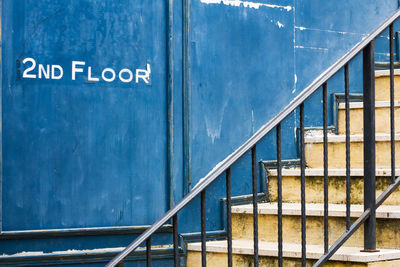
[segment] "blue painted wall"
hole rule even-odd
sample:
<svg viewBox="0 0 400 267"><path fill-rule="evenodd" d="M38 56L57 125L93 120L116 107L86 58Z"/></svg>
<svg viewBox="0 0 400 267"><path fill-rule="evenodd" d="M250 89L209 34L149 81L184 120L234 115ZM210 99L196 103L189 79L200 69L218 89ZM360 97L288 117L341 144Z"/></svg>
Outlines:
<svg viewBox="0 0 400 267"><path fill-rule="evenodd" d="M193 1L191 41L192 45L191 58L191 83L192 97L191 120L192 161L192 179L194 183L241 144L292 100L304 88L321 73L347 52L352 47L397 9L397 1L363 1L361 5L356 1L340 1L330 2L321 6L320 1L285 1L273 2L273 4L284 8L261 6L257 9L243 6L233 6L221 3L215 4L206 4L201 1ZM265 4L269 1L259 1Z"/></svg>
<svg viewBox="0 0 400 267"><path fill-rule="evenodd" d="M337 1L326 3L322 6L320 1L253 1L259 5L252 5L242 0L240 5L233 5L223 1L200 1L192 1L191 24L190 86L191 92L190 126L191 156L191 174L192 186L282 109L321 73L341 57L395 11L399 2L390 0L380 1ZM232 174L234 195L251 193L250 155L245 155L235 166ZM297 112L286 119L283 129L283 159L298 159L295 130L299 125ZM218 181L208 191L210 192L208 229L218 229L223 226L222 220L213 214L219 198L226 196L224 182ZM307 126L322 126L322 93L317 93L307 101L305 113ZM351 93L362 93L361 65L362 58L358 56L350 65ZM274 132L258 144L257 159L271 160L275 159L274 140ZM343 72L339 72L328 84L329 103L332 108L332 94L336 92L344 93L344 81ZM386 31L377 40L377 61L387 60L388 39ZM189 225L197 225L199 231L199 207L198 203L191 206L182 217L182 221L190 220ZM186 215L195 213L197 217ZM331 114L330 124L334 122Z"/></svg>
<svg viewBox="0 0 400 267"><path fill-rule="evenodd" d="M3 89L2 93L3 165L3 230L15 230L78 227L150 224L168 209L166 170L166 55L166 7L164 2L154 3L138 3L130 1L20 1L3 1ZM27 57L35 59L36 63L60 65L64 70L64 75L60 80L23 78L23 73L32 63L22 63ZM100 76L103 69L112 67L117 73L124 68L129 68L134 74L136 69L146 69L149 62L151 69L151 80L149 85L142 80L125 83L117 78L112 82L103 81ZM76 73L76 79L72 81L72 64L73 60L86 62L82 73ZM92 67L92 76L100 78L98 82L88 81L88 66ZM30 74L38 74L37 66ZM129 73L124 73L125 80L129 78Z"/></svg>
<svg viewBox="0 0 400 267"><path fill-rule="evenodd" d="M173 84L172 102L167 102L168 53L167 48L168 7L165 2L105 1L17 0L2 2L2 231L60 228L151 224L217 164L233 151L282 109L313 80L397 9L397 0L335 1L331 2L287 0L243 2L239 5L229 5L226 1L190 0L187 34L184 25L185 21L183 1L173 1L173 47L171 51ZM131 237L78 238L67 242L62 239L46 241L0 242L0 253L13 253L26 250L53 250L94 248L99 242L104 246L126 246ZM225 196L225 180L220 178L207 191L208 230L223 229L220 198ZM251 193L250 167L251 154L247 154L232 167L232 195L242 195ZM22 75L30 63L22 63L27 58L34 58L37 64L58 64L64 69L62 79L30 79ZM298 113L287 117L283 125L283 159L297 159L295 130L298 125ZM198 231L200 227L199 204L197 199L180 216L180 231ZM320 95L316 93L306 106L306 126L320 126L322 121ZM151 66L151 80L125 83L117 76L120 69L147 69L147 63ZM361 60L359 56L350 64L351 93L360 93L362 87L360 70ZM257 159L275 159L273 133L260 142L257 149ZM387 60L387 32L377 39L376 55L379 61ZM328 84L330 94L343 91L343 73L339 72ZM114 82L105 82L100 73L106 68L115 69L117 77ZM76 73L76 79L72 81L72 61L84 61L83 72ZM168 151L167 126L172 126L172 151ZM96 82L88 80L88 66L100 81ZM189 155L184 154L185 135L190 147ZM162 236L155 243L168 243L171 239ZM167 118L167 107L172 107L173 118ZM185 177L184 166L189 166L189 177ZM168 175L168 154L172 175ZM38 65L32 73L38 75ZM182 126L189 121L188 129Z"/></svg>

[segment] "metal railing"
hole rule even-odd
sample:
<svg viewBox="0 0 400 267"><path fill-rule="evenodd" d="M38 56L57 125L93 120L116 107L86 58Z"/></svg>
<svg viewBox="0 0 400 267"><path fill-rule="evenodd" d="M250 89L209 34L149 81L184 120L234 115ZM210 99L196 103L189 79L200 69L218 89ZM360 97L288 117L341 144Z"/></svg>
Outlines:
<svg viewBox="0 0 400 267"><path fill-rule="evenodd" d="M177 204L112 260L106 266L122 266L124 258L146 241L147 266L151 266L151 237L157 230L172 219L173 227L174 265L179 266L178 222L177 217L178 212L197 196L201 196L201 247L202 267L206 266L206 229L205 225L206 217L206 206L205 189L225 171L226 177L226 203L228 262L228 266L232 266L232 259L231 166L246 153L251 150L252 160L252 175L254 239L254 266L258 266L259 257L258 252L257 168L256 155L256 145L260 140L274 129L276 129L277 154L278 208L278 265L283 267L282 212L282 172L281 149L281 122L296 109L300 108L300 158L301 180L301 222L302 266L306 266L306 210L305 187L305 156L304 103L315 91L322 87L323 93L323 147L324 169L324 254L313 266L320 266L326 262L363 223L364 225L364 251L376 251L376 210L384 201L400 184L400 177L395 178L395 139L394 116L394 71L393 26L394 21L400 17L400 10L398 10L375 30L354 47L344 56L323 73L306 88L274 118L266 124L233 153L226 158L212 170ZM344 67L345 79L346 149L346 231L330 248L328 236L328 147L327 114L327 81ZM376 170L375 161L375 83L374 40L380 34L389 26L390 70L390 103L391 159L391 184L377 200L375 197L375 174ZM363 78L364 138L364 213L350 226L350 127L349 104L349 62L362 51L363 55Z"/></svg>

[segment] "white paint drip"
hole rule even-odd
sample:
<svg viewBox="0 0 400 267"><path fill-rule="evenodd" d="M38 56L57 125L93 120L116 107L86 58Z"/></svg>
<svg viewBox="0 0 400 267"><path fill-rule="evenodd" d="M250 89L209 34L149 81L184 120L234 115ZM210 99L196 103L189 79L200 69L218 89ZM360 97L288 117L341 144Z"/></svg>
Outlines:
<svg viewBox="0 0 400 267"><path fill-rule="evenodd" d="M205 122L206 126L207 134L211 139L212 143L214 144L215 139L219 139L220 137L222 126L222 121L224 117L224 113L228 103L226 100L225 103L223 105L221 110L217 116L212 116L212 118L208 117L205 117Z"/></svg>
<svg viewBox="0 0 400 267"><path fill-rule="evenodd" d="M280 28L284 27L284 23L283 25L280 21L275 21L271 19L269 19L270 22L274 24Z"/></svg>
<svg viewBox="0 0 400 267"><path fill-rule="evenodd" d="M280 28L284 27L284 25L278 21L277 21L276 25Z"/></svg>
<svg viewBox="0 0 400 267"><path fill-rule="evenodd" d="M317 50L321 50L325 51L329 50L327 48L313 47L299 46L295 46L295 48L308 49Z"/></svg>
<svg viewBox="0 0 400 267"><path fill-rule="evenodd" d="M221 4L225 5L238 7L242 5L243 7L248 8L259 9L260 7L277 8L283 9L287 11L291 11L292 10L292 6L282 6L270 4L260 3L247 1L237 0L199 0L203 3L208 4Z"/></svg>
<svg viewBox="0 0 400 267"><path fill-rule="evenodd" d="M375 54L387 56L390 56L390 53L375 53Z"/></svg>
<svg viewBox="0 0 400 267"><path fill-rule="evenodd" d="M254 113L252 109L251 113L252 119L252 133L254 133L255 132L254 127Z"/></svg>
<svg viewBox="0 0 400 267"><path fill-rule="evenodd" d="M293 91L292 89L292 93L293 95L296 91L297 80L297 76L298 75L294 74L294 86L295 84Z"/></svg>

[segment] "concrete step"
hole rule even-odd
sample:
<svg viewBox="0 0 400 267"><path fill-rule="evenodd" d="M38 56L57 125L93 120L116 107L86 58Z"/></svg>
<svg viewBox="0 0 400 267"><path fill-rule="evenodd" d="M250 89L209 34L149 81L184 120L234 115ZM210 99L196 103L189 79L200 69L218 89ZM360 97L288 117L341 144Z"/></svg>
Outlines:
<svg viewBox="0 0 400 267"><path fill-rule="evenodd" d="M12 254L0 254L0 266L79 266L104 266L118 254L122 252L126 247L112 247L110 248L106 248L86 249L82 250L76 249L72 249L61 251L46 252L40 251L28 251ZM173 255L173 245L158 245L152 247L151 251L152 257L156 258L159 262L167 263ZM124 260L126 266L141 266L145 265L146 253L146 249L142 247L139 247Z"/></svg>
<svg viewBox="0 0 400 267"><path fill-rule="evenodd" d="M318 132L317 133L313 132L312 134L308 134L305 138L305 157L307 166L311 168L323 168L323 135ZM328 162L329 168L346 168L345 139L345 135L328 134ZM376 166L379 168L390 168L391 164L390 135L388 134L382 134L376 133ZM363 153L363 135L361 134L350 135L351 146L350 144L350 150L351 168L364 168ZM397 152L396 165L400 167L400 134L395 134L395 148Z"/></svg>
<svg viewBox="0 0 400 267"><path fill-rule="evenodd" d="M375 122L376 132L379 133L390 133L390 101L379 101L375 103L375 114L376 118ZM350 112L350 134L363 134L363 102L351 102L349 106ZM345 103L340 103L338 113L338 134L345 134L346 129L345 120ZM398 133L400 132L400 102L395 100L395 132Z"/></svg>
<svg viewBox="0 0 400 267"><path fill-rule="evenodd" d="M389 206L385 205L380 207L377 211L377 247L381 248L400 249L400 206ZM301 243L301 207L300 203L283 203L283 238L284 242L295 243ZM277 240L277 203L260 203L258 207L259 233L260 241L273 242ZM307 244L322 245L324 240L323 217L324 211L323 204L306 204L306 230ZM245 239L252 240L253 236L253 218L252 205L242 205L232 207L232 226L234 239ZM344 204L329 204L329 243L332 244L346 231L346 208ZM363 247L363 227L360 227L345 244L347 246ZM351 221L355 220L363 213L363 205L351 205Z"/></svg>
<svg viewBox="0 0 400 267"><path fill-rule="evenodd" d="M96 249L78 250L56 251L52 252L32 251L27 251L10 255L4 254L0 255L0 266L57 266L66 265L70 266L75 264L87 266L99 266L99 264L105 264L108 262L119 253L123 251L124 247L119 247L115 248L106 248Z"/></svg>
<svg viewBox="0 0 400 267"><path fill-rule="evenodd" d="M378 101L389 101L390 99L390 81L389 70L379 70L375 72L375 100ZM395 86L395 100L400 100L400 70L396 69L395 72L394 82Z"/></svg>
<svg viewBox="0 0 400 267"><path fill-rule="evenodd" d="M388 70L379 70L375 72L375 84L376 128L376 133L389 133L390 127L389 106L390 108L390 79ZM352 134L362 134L363 120L362 111L363 107L362 102L350 102L350 122L351 127L350 130ZM396 128L397 132L400 132L400 74L400 70L396 69L395 72L395 119L396 117L395 125L399 125ZM338 129L340 135L345 133L345 103L339 103L338 120Z"/></svg>
<svg viewBox="0 0 400 267"><path fill-rule="evenodd" d="M288 169L284 168L282 171L282 196L284 202L300 202L300 168L292 168ZM344 204L346 200L346 169L334 169L330 168L328 172L329 176L328 193L330 203ZM305 171L306 179L306 201L309 203L323 203L323 177L324 173L323 169L311 169L307 168ZM364 179L363 174L363 169L351 169L351 204L363 204ZM376 169L376 196L378 197L391 183L391 169ZM276 169L267 169L268 188L270 200L277 201L277 173ZM400 205L400 190L396 190L385 202L385 205ZM396 177L400 175L400 169L396 169Z"/></svg>
<svg viewBox="0 0 400 267"><path fill-rule="evenodd" d="M400 266L400 250L382 249L378 252L370 253L364 252L360 252L361 247L342 247L332 257L330 261L323 266L355 266L359 267L364 266L373 267L384 266L389 267ZM243 267L252 266L253 262L253 241L240 239L238 240L233 240L233 266ZM225 241L215 241L207 242L207 265L222 267L227 266L227 242ZM261 241L259 244L259 266L278 266L278 244L275 242L265 242ZM301 266L301 245L294 243L285 243L283 245L283 255L284 259L283 266L288 267ZM188 248L187 267L201 266L201 243L189 243ZM315 245L306 245L307 266L312 266L323 254L323 247Z"/></svg>

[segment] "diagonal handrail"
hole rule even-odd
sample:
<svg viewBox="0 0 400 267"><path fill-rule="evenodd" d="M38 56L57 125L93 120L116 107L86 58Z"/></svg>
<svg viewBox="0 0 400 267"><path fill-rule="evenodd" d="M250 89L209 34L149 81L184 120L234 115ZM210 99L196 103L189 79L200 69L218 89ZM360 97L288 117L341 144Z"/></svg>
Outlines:
<svg viewBox="0 0 400 267"><path fill-rule="evenodd" d="M167 212L157 221L134 241L130 244L119 254L112 259L106 266L109 267L115 266L120 262L159 229L163 225L167 222L192 200L199 195L202 191L236 162L241 157L252 148L264 137L298 107L319 88L338 72L342 68L348 63L380 34L397 19L400 17L400 9L395 12L371 33L365 37L362 41L357 44L347 53L329 68L320 75L293 100L286 107L267 123L263 126L241 146L216 166L203 178L196 185L180 202Z"/></svg>

